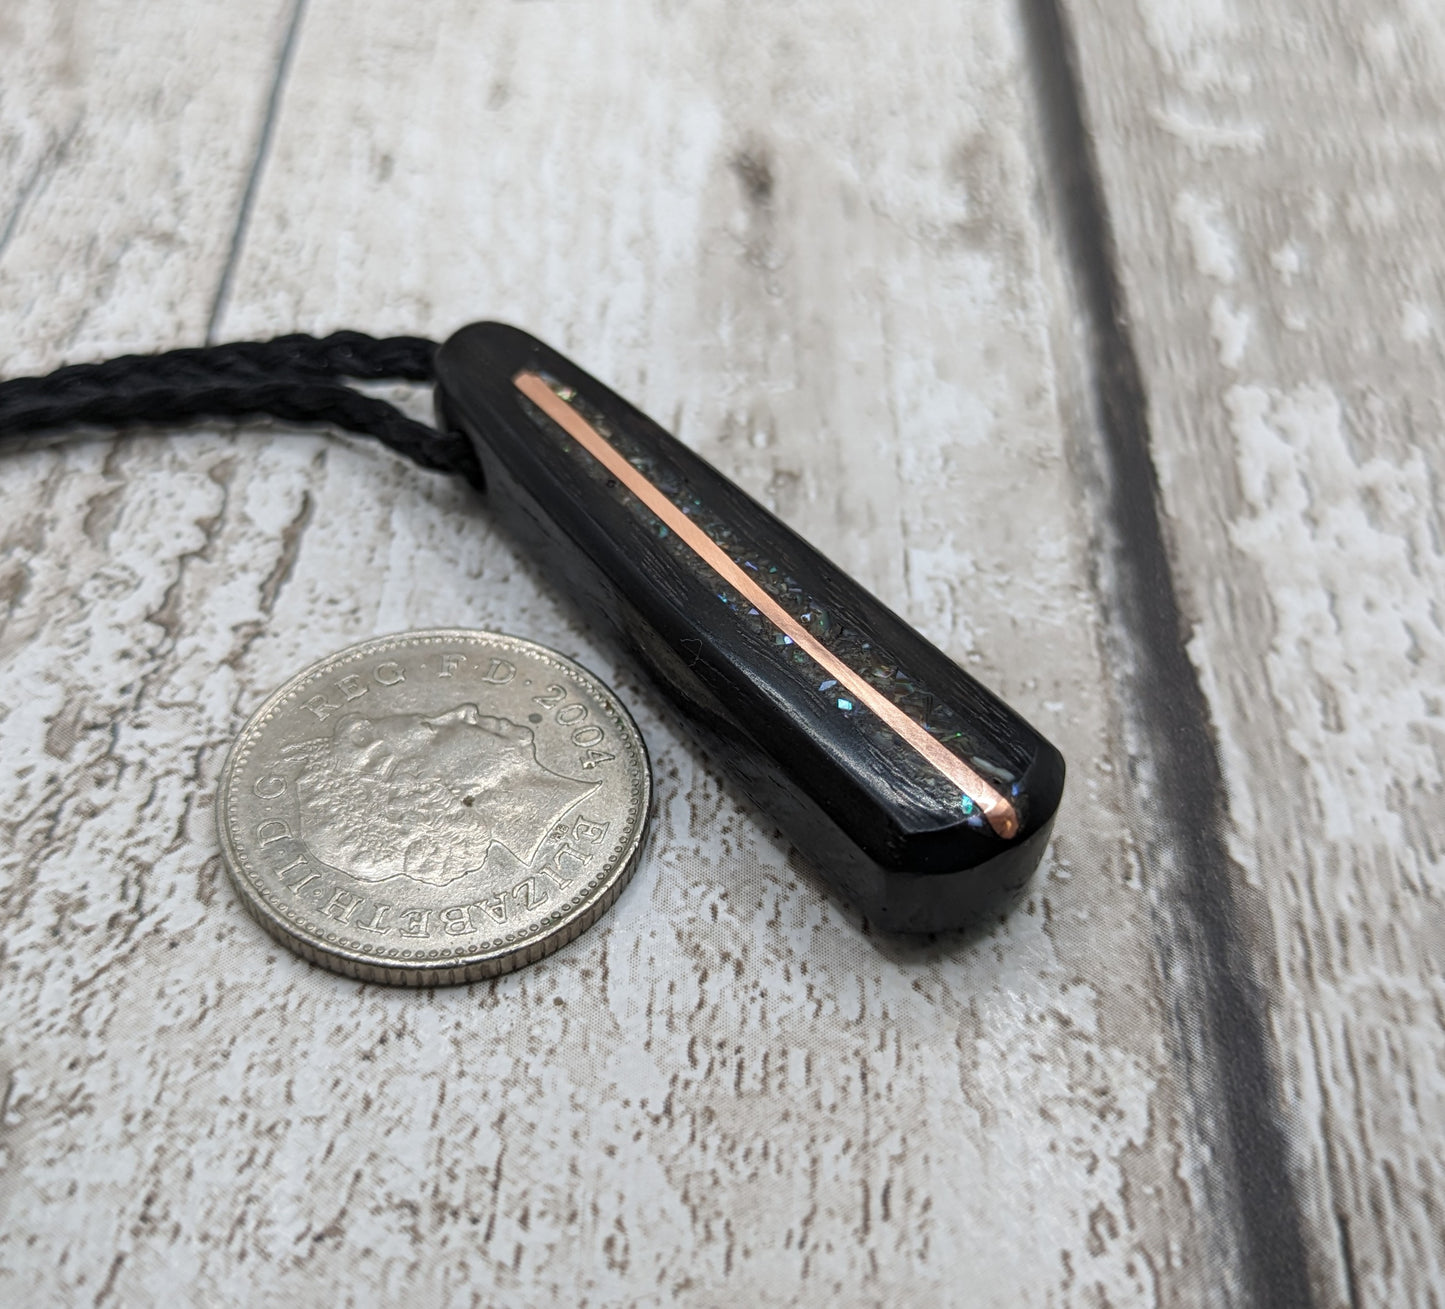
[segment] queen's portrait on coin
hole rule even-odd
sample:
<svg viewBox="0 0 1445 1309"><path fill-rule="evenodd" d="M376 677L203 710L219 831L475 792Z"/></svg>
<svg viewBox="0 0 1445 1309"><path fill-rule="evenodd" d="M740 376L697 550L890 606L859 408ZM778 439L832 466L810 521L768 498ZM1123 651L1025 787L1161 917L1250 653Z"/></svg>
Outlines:
<svg viewBox="0 0 1445 1309"><path fill-rule="evenodd" d="M476 704L467 703L433 717L411 714L372 718L350 713L337 721L331 738L302 743L286 750L289 759L302 765L295 782L301 838L317 860L362 881L375 882L402 875L440 887L482 867L493 844L501 845L524 864L530 864L547 834L596 787L551 771L537 760L532 730L507 719L484 715Z"/></svg>

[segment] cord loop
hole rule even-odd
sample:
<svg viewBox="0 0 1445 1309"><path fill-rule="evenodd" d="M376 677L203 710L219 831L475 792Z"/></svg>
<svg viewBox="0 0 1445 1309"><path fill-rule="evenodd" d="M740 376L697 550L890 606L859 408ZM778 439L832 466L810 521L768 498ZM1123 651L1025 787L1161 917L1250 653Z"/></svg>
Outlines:
<svg viewBox="0 0 1445 1309"><path fill-rule="evenodd" d="M244 419L267 416L289 423L328 425L370 436L425 468L462 476L480 489L483 477L474 450L461 434L440 431L412 419L387 402L346 386L344 379L431 381L436 343L420 337L375 338L355 331L340 331L322 338L297 333L262 342L240 342L147 355L128 355L97 363L64 366L47 375L0 381L0 440L40 431L82 426L124 427L185 424L201 419Z"/></svg>

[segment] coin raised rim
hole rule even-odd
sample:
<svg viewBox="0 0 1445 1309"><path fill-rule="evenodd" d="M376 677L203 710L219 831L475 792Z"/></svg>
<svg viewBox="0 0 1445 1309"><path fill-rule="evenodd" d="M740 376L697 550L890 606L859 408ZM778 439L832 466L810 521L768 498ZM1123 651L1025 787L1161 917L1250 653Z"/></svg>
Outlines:
<svg viewBox="0 0 1445 1309"><path fill-rule="evenodd" d="M652 797L651 764L644 739L622 701L606 683L574 660L527 638L482 629L434 628L378 636L337 651L303 668L278 687L248 718L230 748L220 774L216 811L217 834L228 875L246 909L275 939L308 961L358 980L410 986L454 985L496 976L537 961L576 939L608 910L633 875L646 834ZM627 812L631 833L615 854L570 900L528 928L470 951L463 945L452 951L361 950L319 931L287 911L289 907L266 892L232 833L235 776L246 761L264 726L308 683L348 663L403 648L446 643L492 644L529 654L585 686L605 708L636 753Z"/></svg>

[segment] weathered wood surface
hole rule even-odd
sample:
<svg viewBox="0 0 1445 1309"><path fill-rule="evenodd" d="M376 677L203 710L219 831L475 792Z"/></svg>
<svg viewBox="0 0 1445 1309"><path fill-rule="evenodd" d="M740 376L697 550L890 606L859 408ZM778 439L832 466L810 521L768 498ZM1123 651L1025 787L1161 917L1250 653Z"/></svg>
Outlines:
<svg viewBox="0 0 1445 1309"><path fill-rule="evenodd" d="M1144 0L1125 18L1112 3L1073 3L1089 117L1095 130L1145 384L1177 581L1191 627L1190 650L1207 692L1228 786L1231 856L1248 887L1257 956L1264 966L1298 1191L1326 1302L1398 1305L1445 1300L1445 921L1442 917L1442 842L1445 838L1445 528L1442 349L1445 315L1439 181L1445 161L1445 11L1428 4L1201 6Z"/></svg>
<svg viewBox="0 0 1445 1309"><path fill-rule="evenodd" d="M1102 652L1110 618L1088 562L1093 533L1078 447L1091 436L1070 405L1069 280L1042 217L1026 28L1013 4L679 6L282 4L150 11L88 2L13 5L0 20L0 315L6 373L133 348L344 325L441 334L474 317L506 317L550 339L662 418L1016 703L1065 749L1072 779L1051 855L1027 904L980 942L881 943L825 898L807 870L491 531L481 501L355 440L252 430L67 443L3 457L0 787L5 819L0 947L0 1298L34 1304L190 1302L506 1303L1179 1304L1240 1302L1251 1282L1230 1254L1238 1221L1211 1189L1213 1130L1197 1100L1159 950L1161 912L1119 755L1127 710ZM457 622L508 629L571 652L612 682L636 710L656 763L661 803L637 880L597 929L541 966L498 982L422 996L348 983L284 955L245 918L219 869L210 800L227 741L266 691L308 660L373 633ZM1431 1113L1439 1125L1438 997L1423 947L1385 930L1310 945L1351 965L1301 971L1291 929L1327 934L1362 850L1391 878L1432 854L1426 802L1401 836L1332 832L1333 864L1309 866L1236 796L1270 785L1302 826L1316 766L1281 747L1312 720L1283 695L1231 700L1231 680L1288 676L1262 615L1336 562L1319 537L1289 542L1290 591L1250 556L1279 506L1234 492L1219 526L1194 521L1211 487L1238 477L1229 427L1194 445L1156 425L1181 584L1199 623L1195 649L1223 736L1241 885L1294 879L1249 902L1295 1115L1310 1248L1326 1261L1346 1215L1362 1302L1397 1303L1435 1278L1428 1252L1390 1244L1369 1194L1327 1179L1345 1170L1428 1218ZM1397 766L1369 689L1321 646L1315 685L1343 685L1376 769ZM1297 1054L1310 1035L1402 1055L1353 1083ZM1214 353L1168 372L1164 332L1143 353L1157 403L1180 373L1207 392ZM1410 495L1377 469L1378 502L1337 489L1334 505L1411 521ZM1177 349L1202 351L1216 320L1202 293L1180 299ZM1162 295L1194 265L1127 266L1129 294ZM1122 17L1104 8L1075 14L1089 59L1116 37ZM1109 183L1168 152L1134 144L1104 154ZM1391 1067L1415 1076L1419 1132L1392 1109ZM1112 87L1119 113L1153 113ZM1417 409L1437 403L1420 364ZM1293 375L1257 373L1287 399ZM1345 1100L1381 1093L1358 1121Z"/></svg>

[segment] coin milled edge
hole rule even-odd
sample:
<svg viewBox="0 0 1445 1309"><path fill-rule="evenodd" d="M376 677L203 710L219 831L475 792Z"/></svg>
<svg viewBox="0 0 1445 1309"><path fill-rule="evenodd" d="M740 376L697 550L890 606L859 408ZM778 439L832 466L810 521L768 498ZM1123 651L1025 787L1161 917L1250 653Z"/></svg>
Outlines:
<svg viewBox="0 0 1445 1309"><path fill-rule="evenodd" d="M218 785L216 822L223 862L247 912L275 939L308 962L360 981L415 987L463 984L501 975L539 961L577 939L610 909L635 872L647 834L653 793L651 763L644 738L618 695L590 670L556 651L528 639L482 629L424 629L376 637L332 653L287 678L246 721L227 754ZM457 961L456 953L397 951L395 964L344 947L338 938L307 936L305 926L291 920L284 904L267 895L230 832L232 783L262 727L308 682L347 663L403 647L452 643L483 644L494 641L520 648L569 676L601 688L603 704L637 751L639 766L635 769L626 817L633 828L629 842L565 904L525 931L510 935L492 948ZM589 903L587 894L611 876L612 882ZM578 907L573 918L566 917L568 904Z"/></svg>

